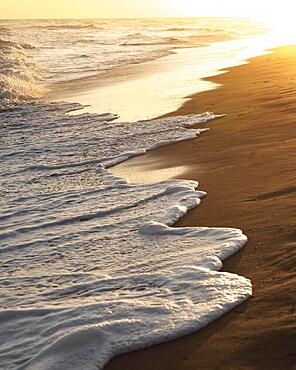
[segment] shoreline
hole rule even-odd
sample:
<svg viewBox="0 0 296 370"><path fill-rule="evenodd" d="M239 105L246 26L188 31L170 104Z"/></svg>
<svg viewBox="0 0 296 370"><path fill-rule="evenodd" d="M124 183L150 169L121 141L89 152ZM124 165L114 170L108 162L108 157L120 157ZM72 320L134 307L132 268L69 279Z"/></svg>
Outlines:
<svg viewBox="0 0 296 370"><path fill-rule="evenodd" d="M138 174L138 180L152 169L164 170L179 167L184 171L176 177L200 181L199 189L207 191L208 195L201 205L182 219L176 226L212 226L235 227L242 229L249 236L249 242L245 248L224 262L223 270L236 273L251 279L255 297L199 332L174 341L124 355L112 360L106 369L159 369L163 370L184 369L292 369L295 358L293 323L296 303L293 299L293 278L289 276L293 268L293 252L292 247L294 242L292 201L295 197L296 188L293 182L293 151L295 144L292 125L295 121L296 104L295 89L296 46L278 48L271 54L251 59L248 64L231 68L226 73L205 79L220 85L216 90L194 94L178 111L166 115L182 115L210 110L218 114L227 113L226 117L209 123L210 132L202 135L199 139L160 148L111 169L116 175L128 177L133 182L133 172ZM157 180L157 170L152 176Z"/></svg>
<svg viewBox="0 0 296 370"><path fill-rule="evenodd" d="M43 96L43 100L48 100L72 102L77 102L86 106L82 113L100 113L104 112L115 113L120 116L121 121L133 121L149 119L164 115L168 112L173 111L189 100L191 95L197 92L204 92L216 88L216 84L204 78L221 74L222 69L245 64L248 58L266 54L266 49L276 44L269 32L239 39L216 42L196 47L178 48L172 49L168 55L138 64L125 65L112 69L101 77L98 75L56 84Z"/></svg>

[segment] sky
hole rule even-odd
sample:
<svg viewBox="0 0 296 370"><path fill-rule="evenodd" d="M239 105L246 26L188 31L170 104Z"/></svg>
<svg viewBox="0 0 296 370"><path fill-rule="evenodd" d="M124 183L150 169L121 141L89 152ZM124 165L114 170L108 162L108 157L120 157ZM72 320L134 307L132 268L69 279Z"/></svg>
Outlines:
<svg viewBox="0 0 296 370"><path fill-rule="evenodd" d="M296 10L296 0L188 0L0 0L0 18L5 19L13 19L17 18L24 19L29 18L33 19L48 18L94 18L159 17L208 16L248 16L260 19L278 19L289 18Z"/></svg>

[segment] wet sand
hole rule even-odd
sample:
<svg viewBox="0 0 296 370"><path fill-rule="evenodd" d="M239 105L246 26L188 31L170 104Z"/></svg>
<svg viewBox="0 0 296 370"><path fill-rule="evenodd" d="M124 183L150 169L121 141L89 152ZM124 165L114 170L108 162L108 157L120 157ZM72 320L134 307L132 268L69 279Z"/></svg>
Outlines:
<svg viewBox="0 0 296 370"><path fill-rule="evenodd" d="M224 270L240 274L252 280L254 291L253 298L199 332L172 342L124 355L112 360L106 370L140 370L263 369L293 369L296 364L296 280L295 276L296 258L296 233L295 229L296 203L296 129L296 46L277 48L272 54L252 59L249 64L232 68L227 73L208 79L222 85L216 90L196 94L174 114L200 113L208 110L228 115L206 125L212 129L197 139L157 149L142 157L135 158L113 169L116 174L123 174L133 180L133 173L137 180L159 180L158 176L166 171L172 172L175 167L185 170L177 177L200 181L200 190L206 190L208 195L197 209L189 213L177 226L217 226L241 228L250 239L244 250L224 262Z"/></svg>

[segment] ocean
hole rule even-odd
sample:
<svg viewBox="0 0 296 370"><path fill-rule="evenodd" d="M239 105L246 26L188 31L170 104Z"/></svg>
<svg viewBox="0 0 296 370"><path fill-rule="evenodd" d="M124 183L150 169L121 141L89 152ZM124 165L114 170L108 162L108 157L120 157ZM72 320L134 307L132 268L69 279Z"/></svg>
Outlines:
<svg viewBox="0 0 296 370"><path fill-rule="evenodd" d="M199 183L189 180L169 180L148 184L133 184L108 172L109 167L163 145L196 138L206 130L211 121L222 116L211 112L202 112L187 116L156 119L139 114L134 122L121 120L108 99L109 110L103 105L102 110L86 111L85 101L63 99L64 92L83 86L99 85L102 92L107 94L110 78L128 79L128 70L183 52L189 53L216 47L262 34L264 28L241 19L141 19L137 20L86 20L0 21L0 202L1 206L0 221L0 367L8 369L102 369L111 358L119 354L177 338L200 329L250 297L252 293L251 281L238 275L219 271L223 260L244 246L248 238L239 229L206 227L174 228L174 224L190 210L198 206L206 193L197 189ZM161 111L149 109L151 116L156 117ZM48 98L53 95L59 96L55 101Z"/></svg>

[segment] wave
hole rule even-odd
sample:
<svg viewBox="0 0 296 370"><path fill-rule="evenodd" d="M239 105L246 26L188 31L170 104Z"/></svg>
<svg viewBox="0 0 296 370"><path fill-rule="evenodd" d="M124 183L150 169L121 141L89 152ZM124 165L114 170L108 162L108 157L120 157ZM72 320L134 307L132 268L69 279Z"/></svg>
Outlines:
<svg viewBox="0 0 296 370"><path fill-rule="evenodd" d="M34 45L29 43L21 43L20 45L22 48L30 50L36 49L38 48Z"/></svg>
<svg viewBox="0 0 296 370"><path fill-rule="evenodd" d="M63 24L65 25L61 25L49 26L50 27L44 26L44 28L53 29L67 29L72 30L87 29L104 30L105 28L101 26L97 26L93 24L83 25L73 25Z"/></svg>
<svg viewBox="0 0 296 370"><path fill-rule="evenodd" d="M157 40L151 38L151 41L128 42L127 42L120 44L123 46L151 46L156 45L154 46L161 45L172 45L183 44L187 44L188 42L187 40L183 38L172 37L169 37L165 38L160 38Z"/></svg>
<svg viewBox="0 0 296 370"><path fill-rule="evenodd" d="M207 33L219 33L223 34L225 33L225 29L218 28L204 27L173 27L171 28L163 29L164 32L168 32L166 31L173 32L177 32L192 31L202 33L206 32Z"/></svg>
<svg viewBox="0 0 296 370"><path fill-rule="evenodd" d="M184 45L185 48L189 45L193 47L206 46L208 43L215 42L225 41L233 39L237 37L237 32L233 31L227 31L219 29L211 28L169 28L161 30L165 32L172 31L176 32L189 31L190 29L190 33L181 33L182 37L176 36L165 37L154 35L147 35L147 34L138 32L130 34L127 36L123 37L124 40L129 39L119 44L122 46L159 46L163 45L174 46Z"/></svg>
<svg viewBox="0 0 296 370"><path fill-rule="evenodd" d="M5 27L0 27L0 32L5 33L10 33L12 31L11 28Z"/></svg>
<svg viewBox="0 0 296 370"><path fill-rule="evenodd" d="M41 95L42 90L40 86L40 76L38 68L32 61L25 49L35 49L33 45L25 43L16 43L10 40L0 39L0 101L17 101L35 98Z"/></svg>
<svg viewBox="0 0 296 370"><path fill-rule="evenodd" d="M102 30L106 29L102 26L101 26L93 24L70 24L67 23L63 24L49 24L37 25L31 24L33 25L20 26L20 28L25 29L38 29L57 30L76 30L87 29Z"/></svg>

